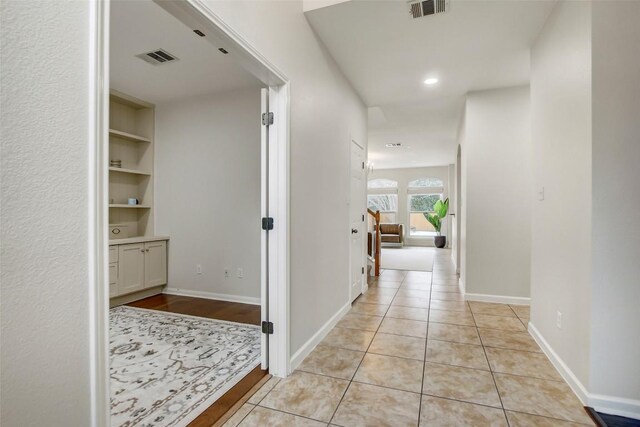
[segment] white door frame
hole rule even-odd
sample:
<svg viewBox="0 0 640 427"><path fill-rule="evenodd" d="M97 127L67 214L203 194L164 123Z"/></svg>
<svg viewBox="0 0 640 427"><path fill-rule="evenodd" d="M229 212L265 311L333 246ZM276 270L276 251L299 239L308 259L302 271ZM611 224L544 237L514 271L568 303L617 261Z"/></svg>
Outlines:
<svg viewBox="0 0 640 427"><path fill-rule="evenodd" d="M269 87L270 111L274 113L274 123L268 129L270 145L269 166L269 216L274 218L274 229L269 232L269 256L268 267L270 320L274 323L274 334L269 337L269 368L272 375L283 377L290 373L289 340L290 333L289 318L289 144L290 98L289 81L285 76L235 31L226 24L201 0L153 1L191 28L202 30L215 48L224 47L239 64ZM88 214L89 250L88 280L90 288L90 304L92 308L89 321L91 349L91 407L92 427L109 427L110 411L108 340L109 335L108 254L108 170L106 161L108 154L109 51L109 20L110 0L91 0L89 36L89 63L90 67L88 128L89 154L88 163L90 208Z"/></svg>
<svg viewBox="0 0 640 427"><path fill-rule="evenodd" d="M363 193L359 202L363 213L365 216L365 220L362 226L363 228L362 247L363 258L361 262L365 270L361 275L361 293L367 292L368 287L368 283L366 279L367 275L367 248L366 250L367 239L364 237L368 229L365 227L367 215L366 206L367 182L366 169L363 169ZM351 188L349 194L348 224L348 237L349 257L348 270L349 302L353 302L353 297L351 294L351 271L352 266L351 243L351 207L354 202L351 198ZM356 139L350 137L348 173L349 183L351 183L352 147L354 144L363 150L364 159L367 159L367 148L362 146Z"/></svg>

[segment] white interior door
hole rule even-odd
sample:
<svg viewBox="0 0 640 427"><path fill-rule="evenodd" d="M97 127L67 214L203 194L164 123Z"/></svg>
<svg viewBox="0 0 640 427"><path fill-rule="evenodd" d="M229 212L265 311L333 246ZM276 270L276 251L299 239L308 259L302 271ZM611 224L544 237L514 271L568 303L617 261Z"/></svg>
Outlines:
<svg viewBox="0 0 640 427"><path fill-rule="evenodd" d="M269 216L268 192L269 186L269 136L268 127L263 123L262 118L264 114L268 114L269 110L269 90L264 88L261 91L261 198L261 210L263 218ZM269 273L268 266L269 231L262 231L261 240L261 318L263 322L269 322L269 296L268 277ZM268 370L269 350L269 345L268 334L263 333L261 336L261 370Z"/></svg>
<svg viewBox="0 0 640 427"><path fill-rule="evenodd" d="M353 301L362 293L365 267L364 259L364 236L365 232L364 223L365 213L364 192L365 184L364 153L364 149L358 145L355 141L351 142L351 152L350 173L351 179L350 202L350 293L350 300Z"/></svg>

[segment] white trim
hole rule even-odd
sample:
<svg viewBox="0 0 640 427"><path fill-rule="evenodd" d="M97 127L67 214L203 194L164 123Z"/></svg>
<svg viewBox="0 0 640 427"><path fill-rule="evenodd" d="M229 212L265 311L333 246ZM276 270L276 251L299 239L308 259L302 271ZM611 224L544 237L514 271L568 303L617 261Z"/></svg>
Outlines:
<svg viewBox="0 0 640 427"><path fill-rule="evenodd" d="M279 86L269 88L269 108L274 114L274 124L268 127L269 137L269 216L274 218L274 229L270 231L268 240L269 250L269 305L270 321L274 323L274 332L269 338L269 370L272 375L285 378L290 372L290 327L289 318L290 296L290 277L289 270L290 254L289 250L290 210L289 202L290 188L289 178L290 162L289 156L290 146L290 135L289 131L290 115L290 93L289 82Z"/></svg>
<svg viewBox="0 0 640 427"><path fill-rule="evenodd" d="M294 354L291 358L291 367L294 371L302 362L328 334L335 326L349 311L352 303L348 302L336 313Z"/></svg>
<svg viewBox="0 0 640 427"><path fill-rule="evenodd" d="M482 294L468 293L464 293L465 299L469 301L489 302L496 303L506 304L523 305L530 305L530 298L522 297L503 296L495 295Z"/></svg>
<svg viewBox="0 0 640 427"><path fill-rule="evenodd" d="M530 334L534 339L566 382L584 405L588 405L588 393L586 389L577 377L573 373L559 356L555 352L539 332L530 320L528 326L528 330Z"/></svg>
<svg viewBox="0 0 640 427"><path fill-rule="evenodd" d="M269 160L268 127L262 124L262 116L269 113L269 104L268 100L269 92L268 88L261 88L261 114L260 118L255 120L260 120L261 138L261 158L260 162L261 176L261 200L260 217L268 217L268 199L269 185L268 162ZM261 322L269 321L268 257L268 233L260 232L260 250L261 254L260 271L260 286ZM261 370L268 370L269 348L269 336L266 334L261 334Z"/></svg>
<svg viewBox="0 0 640 427"><path fill-rule="evenodd" d="M109 40L106 36L109 26L109 4L98 0L92 0L90 4L89 29L89 78L88 157L88 255L89 262L88 269L89 303L92 309L89 311L90 369L91 426L96 427L109 427L110 421L109 359L109 325L108 312L109 306L108 285L108 211L107 204L108 185L106 161L108 157L108 108L104 107L108 105L109 57Z"/></svg>
<svg viewBox="0 0 640 427"><path fill-rule="evenodd" d="M466 297L466 292L465 284L462 278L460 277L459 276L458 282L458 286L462 294Z"/></svg>
<svg viewBox="0 0 640 427"><path fill-rule="evenodd" d="M612 415L616 415L636 419L640 419L640 400L627 399L613 396L594 394L589 394L589 406L593 407L596 411Z"/></svg>
<svg viewBox="0 0 640 427"><path fill-rule="evenodd" d="M250 297L237 295L225 294L203 291L197 291L185 289L168 287L163 290L163 294L200 298L232 302L255 305L261 305L261 299L258 297Z"/></svg>
<svg viewBox="0 0 640 427"><path fill-rule="evenodd" d="M603 413L622 416L636 419L640 419L640 400L636 400L604 395L595 394L589 393L586 388L544 338L530 320L528 327L528 331L551 362L579 399L586 406L591 406L596 410Z"/></svg>

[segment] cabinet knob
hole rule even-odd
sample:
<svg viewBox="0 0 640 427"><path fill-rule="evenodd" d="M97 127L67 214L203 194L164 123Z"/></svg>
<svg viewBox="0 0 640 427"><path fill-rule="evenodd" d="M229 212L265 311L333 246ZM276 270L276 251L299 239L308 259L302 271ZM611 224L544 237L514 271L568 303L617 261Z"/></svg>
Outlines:
<svg viewBox="0 0 640 427"><path fill-rule="evenodd" d="M145 250L143 249L139 250L142 252L145 252Z"/></svg>
<svg viewBox="0 0 640 427"><path fill-rule="evenodd" d="M149 252L149 249L148 248L144 251Z"/></svg>

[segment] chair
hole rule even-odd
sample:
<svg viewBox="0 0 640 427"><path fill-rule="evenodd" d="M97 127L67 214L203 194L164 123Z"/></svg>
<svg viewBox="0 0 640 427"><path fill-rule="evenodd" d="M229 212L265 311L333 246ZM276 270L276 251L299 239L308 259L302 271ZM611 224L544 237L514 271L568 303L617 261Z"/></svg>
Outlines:
<svg viewBox="0 0 640 427"><path fill-rule="evenodd" d="M398 246L402 247L404 243L404 229L403 224L380 224L381 241L382 245L387 246Z"/></svg>

